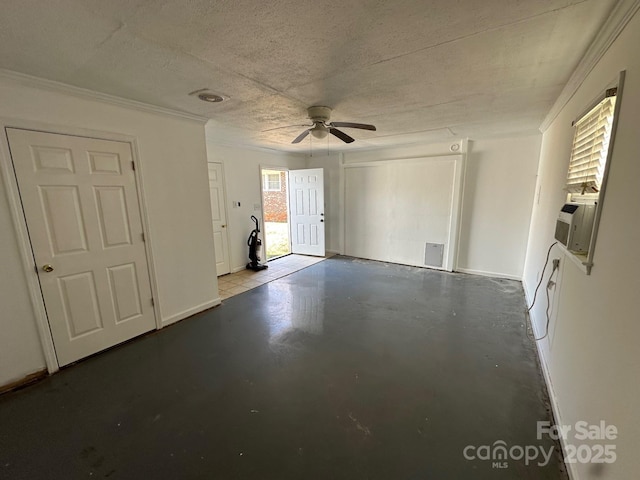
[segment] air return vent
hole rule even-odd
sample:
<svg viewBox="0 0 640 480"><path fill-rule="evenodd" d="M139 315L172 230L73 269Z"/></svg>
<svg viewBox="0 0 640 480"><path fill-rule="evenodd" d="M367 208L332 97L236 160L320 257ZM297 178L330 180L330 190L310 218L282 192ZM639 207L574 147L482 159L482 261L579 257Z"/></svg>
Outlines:
<svg viewBox="0 0 640 480"><path fill-rule="evenodd" d="M444 244L436 243L426 243L425 250L425 258L424 262L425 266L435 267L442 268L443 262Z"/></svg>

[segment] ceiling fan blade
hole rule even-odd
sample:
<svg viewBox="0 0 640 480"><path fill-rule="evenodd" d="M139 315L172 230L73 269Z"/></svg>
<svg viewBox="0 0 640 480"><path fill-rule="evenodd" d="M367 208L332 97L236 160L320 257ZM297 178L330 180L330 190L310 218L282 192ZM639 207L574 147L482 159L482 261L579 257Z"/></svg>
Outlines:
<svg viewBox="0 0 640 480"><path fill-rule="evenodd" d="M260 131L263 132L268 132L280 129L291 128L298 128L305 127L309 128L314 126L315 125L301 124L298 124L294 125L288 125L276 127Z"/></svg>
<svg viewBox="0 0 640 480"><path fill-rule="evenodd" d="M329 132L333 135L337 137L346 143L350 143L354 142L354 138L351 137L345 133L335 128L329 127Z"/></svg>
<svg viewBox="0 0 640 480"><path fill-rule="evenodd" d="M308 129L304 131L292 141L292 144L296 144L301 142L306 136L308 136L311 130L312 129Z"/></svg>
<svg viewBox="0 0 640 480"><path fill-rule="evenodd" d="M374 125L357 123L347 122L331 122L328 126L337 127L355 128L367 130L376 131L376 127Z"/></svg>

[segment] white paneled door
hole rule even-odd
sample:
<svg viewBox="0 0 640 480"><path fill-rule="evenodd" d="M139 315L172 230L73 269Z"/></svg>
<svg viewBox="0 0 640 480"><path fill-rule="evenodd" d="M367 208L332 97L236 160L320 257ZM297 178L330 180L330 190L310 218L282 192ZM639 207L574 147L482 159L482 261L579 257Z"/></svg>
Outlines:
<svg viewBox="0 0 640 480"><path fill-rule="evenodd" d="M325 256L324 192L323 173L322 167L317 169L289 170L289 194L291 241L292 253L319 256Z"/></svg>
<svg viewBox="0 0 640 480"><path fill-rule="evenodd" d="M217 276L230 273L230 266L227 230L226 209L226 205L223 180L223 168L221 163L208 163L210 192L212 216L214 244Z"/></svg>
<svg viewBox="0 0 640 480"><path fill-rule="evenodd" d="M62 366L132 338L155 328L149 276L131 149L128 143L7 128L10 147L37 271L58 361Z"/></svg>

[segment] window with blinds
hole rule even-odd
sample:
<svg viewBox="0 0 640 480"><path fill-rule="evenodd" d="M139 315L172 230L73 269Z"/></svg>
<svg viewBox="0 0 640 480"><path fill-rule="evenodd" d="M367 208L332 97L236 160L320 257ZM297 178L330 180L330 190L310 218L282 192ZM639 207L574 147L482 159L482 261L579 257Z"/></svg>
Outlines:
<svg viewBox="0 0 640 480"><path fill-rule="evenodd" d="M280 173L276 173L274 174L263 174L263 191L281 191L281 186Z"/></svg>
<svg viewBox="0 0 640 480"><path fill-rule="evenodd" d="M585 115L575 123L575 134L572 148L566 187L569 193L588 194L598 193L600 190L609 148L616 98L616 89L607 90L607 96Z"/></svg>

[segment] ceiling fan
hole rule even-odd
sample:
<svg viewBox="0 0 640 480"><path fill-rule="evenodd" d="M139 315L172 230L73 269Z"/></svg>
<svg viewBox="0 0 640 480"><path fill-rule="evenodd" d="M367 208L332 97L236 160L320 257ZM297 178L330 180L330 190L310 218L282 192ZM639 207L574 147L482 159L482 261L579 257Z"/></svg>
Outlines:
<svg viewBox="0 0 640 480"><path fill-rule="evenodd" d="M332 109L325 106L312 106L308 108L308 117L313 123L313 125L307 125L310 127L295 138L291 143L295 144L299 143L310 134L314 137L320 139L326 138L328 134L332 134L346 143L352 143L355 139L338 129L337 127L348 128L353 128L376 131L376 127L373 125L349 122L329 122Z"/></svg>

